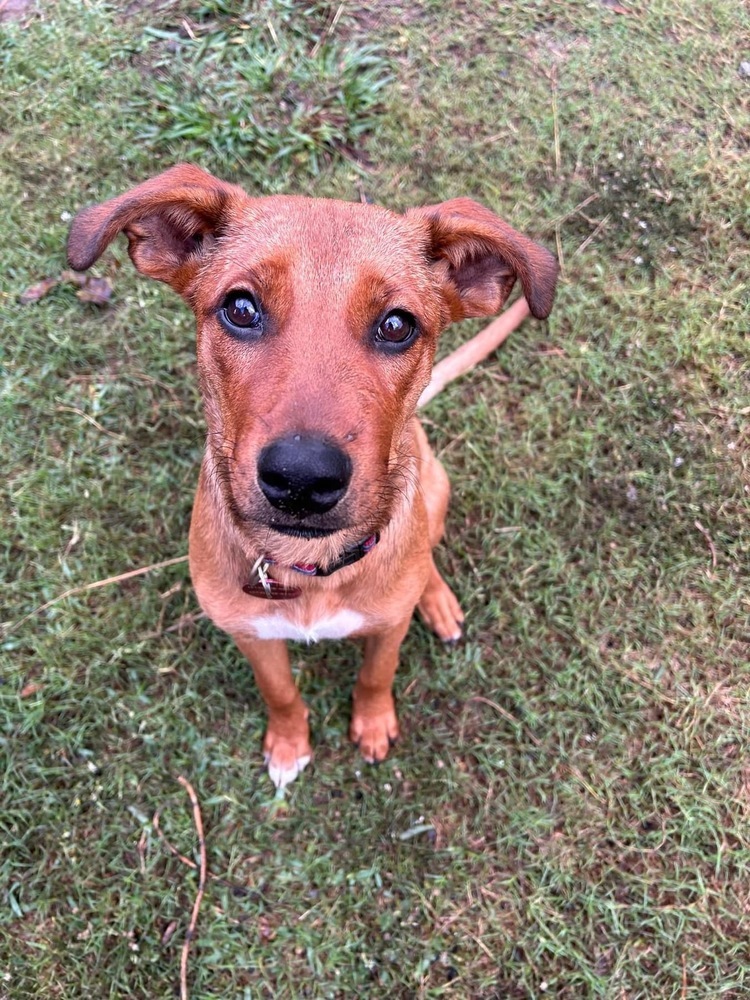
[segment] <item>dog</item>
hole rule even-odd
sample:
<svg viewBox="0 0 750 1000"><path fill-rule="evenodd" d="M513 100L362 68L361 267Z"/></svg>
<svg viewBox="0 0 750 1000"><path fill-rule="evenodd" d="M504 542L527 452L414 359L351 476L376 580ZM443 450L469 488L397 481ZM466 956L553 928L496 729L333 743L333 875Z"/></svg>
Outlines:
<svg viewBox="0 0 750 1000"><path fill-rule="evenodd" d="M286 642L363 637L365 658L354 687L350 736L368 763L382 762L399 735L392 686L402 644L415 608L440 639L452 643L461 637L463 616L457 600L436 567L432 551L442 538L450 485L415 414L420 395L429 382L439 333L453 321L497 314L518 278L531 314L546 319L552 307L558 268L552 254L467 197L396 213L375 205L290 196L253 197L193 165L179 164L112 200L83 209L72 221L68 242L69 265L80 271L91 267L121 231L128 237L130 259L142 274L167 283L191 305L197 319L197 362L208 432L190 528L190 573L200 605L213 622L232 637L251 666L269 716L262 748L271 780L283 789L311 760L307 709L293 680Z"/></svg>

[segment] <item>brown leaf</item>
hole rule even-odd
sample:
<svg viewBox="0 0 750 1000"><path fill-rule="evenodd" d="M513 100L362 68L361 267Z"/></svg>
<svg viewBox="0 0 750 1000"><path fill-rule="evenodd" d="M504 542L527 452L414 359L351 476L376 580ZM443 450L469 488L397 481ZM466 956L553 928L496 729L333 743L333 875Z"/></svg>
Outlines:
<svg viewBox="0 0 750 1000"><path fill-rule="evenodd" d="M28 13L31 6L31 0L0 0L0 22L20 21Z"/></svg>
<svg viewBox="0 0 750 1000"><path fill-rule="evenodd" d="M61 281L74 284L80 287L85 286L90 279L90 276L84 272L82 272L66 269L61 272L60 277Z"/></svg>
<svg viewBox="0 0 750 1000"><path fill-rule="evenodd" d="M30 304L38 301L49 293L56 285L59 279L50 277L44 279L38 283L27 288L19 297L19 302L23 305Z"/></svg>
<svg viewBox="0 0 750 1000"><path fill-rule="evenodd" d="M109 282L106 278L100 278L90 277L82 286L76 294L81 301L88 302L100 306L106 305L110 298L112 293L112 288Z"/></svg>
<svg viewBox="0 0 750 1000"><path fill-rule="evenodd" d="M261 941L265 942L269 942L273 940L276 934L275 930L271 925L267 917L261 915L258 920L258 931Z"/></svg>
<svg viewBox="0 0 750 1000"><path fill-rule="evenodd" d="M20 697L25 699L32 696L39 691L43 689L43 685L35 682L29 682L20 690Z"/></svg>
<svg viewBox="0 0 750 1000"><path fill-rule="evenodd" d="M174 920L170 922L162 935L161 943L164 947L168 944L175 932L178 926L178 922Z"/></svg>

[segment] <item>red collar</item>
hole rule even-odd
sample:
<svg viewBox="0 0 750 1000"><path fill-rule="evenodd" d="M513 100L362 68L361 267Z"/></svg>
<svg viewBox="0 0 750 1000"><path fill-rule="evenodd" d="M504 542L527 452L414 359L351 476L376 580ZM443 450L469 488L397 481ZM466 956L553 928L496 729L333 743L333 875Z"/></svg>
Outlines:
<svg viewBox="0 0 750 1000"><path fill-rule="evenodd" d="M300 587L287 587L269 575L268 569L275 561L269 557L262 556L254 565L251 580L241 588L246 594L266 599L288 600L298 597L303 593ZM357 562L370 552L381 539L377 531L355 545L344 550L341 556L326 568L314 564L296 563L289 568L306 576L328 576L340 569Z"/></svg>

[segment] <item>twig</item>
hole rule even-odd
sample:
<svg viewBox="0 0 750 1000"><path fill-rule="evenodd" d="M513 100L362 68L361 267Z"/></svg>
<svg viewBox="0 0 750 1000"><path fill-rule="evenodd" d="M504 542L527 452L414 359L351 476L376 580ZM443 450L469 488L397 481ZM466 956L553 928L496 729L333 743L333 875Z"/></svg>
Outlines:
<svg viewBox="0 0 750 1000"><path fill-rule="evenodd" d="M469 935L472 939L488 956L492 962L496 961L497 956L493 955L493 954L484 942L478 937L472 934Z"/></svg>
<svg viewBox="0 0 750 1000"><path fill-rule="evenodd" d="M553 229L563 224L574 215L581 212L581 210L590 204L594 201L599 199L600 195L597 193L593 193L579 203L572 209L548 223L546 229Z"/></svg>
<svg viewBox="0 0 750 1000"><path fill-rule="evenodd" d="M266 18L266 24L273 41L277 48L279 44L279 40L273 24L270 18Z"/></svg>
<svg viewBox="0 0 750 1000"><path fill-rule="evenodd" d="M694 525L699 532L703 535L707 542L711 554L712 568L715 569L717 565L717 554L715 546L711 537L707 529L702 525L700 521L695 520Z"/></svg>
<svg viewBox="0 0 750 1000"><path fill-rule="evenodd" d="M144 641L154 639L169 633L181 631L185 626L193 624L202 619L208 616L203 612L195 612L193 613L186 613L182 615L170 626L146 633L139 638Z"/></svg>
<svg viewBox="0 0 750 1000"><path fill-rule="evenodd" d="M147 845L147 834L145 826L143 829L137 845L137 851L139 858L140 870L142 874L145 874L145 856Z"/></svg>
<svg viewBox="0 0 750 1000"><path fill-rule="evenodd" d="M341 2L331 22L324 31L314 45L310 53L310 58L314 59L317 55L321 47L334 31L343 12L345 4Z"/></svg>
<svg viewBox="0 0 750 1000"><path fill-rule="evenodd" d="M77 407L65 405L58 405L56 408L57 412L68 412L73 413L81 417L101 432L114 439L120 441L126 440L125 435L110 431L101 424L94 418L81 409Z"/></svg>
<svg viewBox="0 0 750 1000"><path fill-rule="evenodd" d="M160 823L160 810L157 809L152 820L152 825L155 832L168 851L182 863L194 870L198 870L199 866L194 860L180 853L178 849L171 843L162 829ZM208 869L206 872L206 879L211 879L232 890L237 893L248 893L248 887L238 882L232 881L214 873Z"/></svg>
<svg viewBox="0 0 750 1000"><path fill-rule="evenodd" d="M596 238L599 233L606 225L610 218L609 213L598 225L594 231L585 239L573 253L572 256L574 257L585 250L592 241Z"/></svg>
<svg viewBox="0 0 750 1000"><path fill-rule="evenodd" d="M585 778L584 778L579 769L569 764L562 764L563 768L582 785L585 790L594 798L600 802L604 801L602 798Z"/></svg>
<svg viewBox="0 0 750 1000"><path fill-rule="evenodd" d="M462 432L453 438L442 448L436 452L436 457L441 458L441 459L452 449L466 440L467 432Z"/></svg>
<svg viewBox="0 0 750 1000"><path fill-rule="evenodd" d="M195 792L192 785L181 775L176 779L185 789L190 799L193 812L193 818L198 838L200 857L199 884L182 950L180 969L181 1000L188 1000L187 971L190 944L194 936L201 904L205 890L207 866L206 847L200 806Z"/></svg>
<svg viewBox="0 0 750 1000"><path fill-rule="evenodd" d="M557 81L553 79L552 96L553 128L554 132L554 145L556 173L559 176L561 172L561 149L557 100Z"/></svg>
<svg viewBox="0 0 750 1000"><path fill-rule="evenodd" d="M682 955L682 989L681 996L683 1000L687 997L687 978L686 957L684 953Z"/></svg>
<svg viewBox="0 0 750 1000"><path fill-rule="evenodd" d="M197 863L180 852L168 839L161 828L160 823L160 810L157 809L153 817L152 822L153 829L166 847L180 862L193 869L198 869Z"/></svg>
<svg viewBox="0 0 750 1000"><path fill-rule="evenodd" d="M560 348L551 348L543 350L536 351L534 356L542 357L546 356L550 356L565 357L566 353L564 349Z"/></svg>
<svg viewBox="0 0 750 1000"><path fill-rule="evenodd" d="M614 659L609 665L613 667L623 676L635 684L644 688L657 696L666 703L674 707L678 705L678 701L665 693L659 687L626 668L620 666Z"/></svg>
<svg viewBox="0 0 750 1000"><path fill-rule="evenodd" d="M560 276L563 281L566 277L566 270L559 225L555 230L556 247L557 249L558 259L560 267Z"/></svg>
<svg viewBox="0 0 750 1000"><path fill-rule="evenodd" d="M536 747L540 747L541 743L522 722L501 706L495 702L483 696L476 695L467 699L467 702L479 702L485 704L494 709L504 718L508 721L525 729L528 737Z"/></svg>
<svg viewBox="0 0 750 1000"><path fill-rule="evenodd" d="M187 561L189 556L185 555L142 567L84 585L70 589L34 609L16 622L2 623L2 627L6 633L11 632L33 617L65 599L95 589L123 581Z"/></svg>

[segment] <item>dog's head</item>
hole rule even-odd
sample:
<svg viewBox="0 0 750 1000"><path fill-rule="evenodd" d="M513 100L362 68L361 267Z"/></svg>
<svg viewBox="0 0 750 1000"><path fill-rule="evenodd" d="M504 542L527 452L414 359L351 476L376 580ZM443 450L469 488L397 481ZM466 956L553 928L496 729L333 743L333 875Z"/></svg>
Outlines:
<svg viewBox="0 0 750 1000"><path fill-rule="evenodd" d="M80 271L91 266L120 231L128 236L130 257L140 272L170 285L189 302L197 318L198 362L209 430L209 448L227 507L239 525L283 537L336 540L316 551L336 552L387 524L396 498L408 489L402 456L404 428L430 375L439 332L453 320L498 313L518 277L533 315L546 318L552 306L557 269L553 256L468 198L397 214L372 205L282 196L255 198L191 165L178 165L114 199L85 209L72 222L68 245L69 264Z"/></svg>

